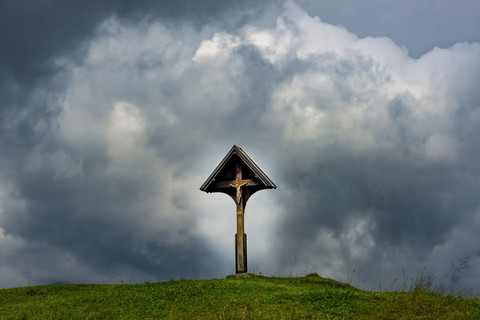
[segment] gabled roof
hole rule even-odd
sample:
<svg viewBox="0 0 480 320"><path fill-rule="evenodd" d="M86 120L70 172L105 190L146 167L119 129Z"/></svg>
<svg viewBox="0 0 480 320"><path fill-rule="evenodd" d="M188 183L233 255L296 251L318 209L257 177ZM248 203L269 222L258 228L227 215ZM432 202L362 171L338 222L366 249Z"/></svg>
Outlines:
<svg viewBox="0 0 480 320"><path fill-rule="evenodd" d="M253 161L240 147L234 145L219 164L208 178L202 185L199 189L206 192L212 192L209 191L211 184L215 180L217 176L228 163L235 155L239 157L246 166L254 173L256 178L258 178L263 185L260 189L273 189L278 188L268 177Z"/></svg>

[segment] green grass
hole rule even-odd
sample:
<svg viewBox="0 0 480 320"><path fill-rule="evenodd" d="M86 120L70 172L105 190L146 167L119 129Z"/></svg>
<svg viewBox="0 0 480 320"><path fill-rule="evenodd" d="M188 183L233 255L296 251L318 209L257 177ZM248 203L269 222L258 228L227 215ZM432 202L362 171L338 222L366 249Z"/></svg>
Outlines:
<svg viewBox="0 0 480 320"><path fill-rule="evenodd" d="M378 293L359 290L347 284L313 275L302 277L284 278L253 276L245 278L234 278L207 280L180 280L156 283L105 285L89 285L81 284L40 286L6 289L0 290L0 319L480 319L480 300L438 294L426 291Z"/></svg>

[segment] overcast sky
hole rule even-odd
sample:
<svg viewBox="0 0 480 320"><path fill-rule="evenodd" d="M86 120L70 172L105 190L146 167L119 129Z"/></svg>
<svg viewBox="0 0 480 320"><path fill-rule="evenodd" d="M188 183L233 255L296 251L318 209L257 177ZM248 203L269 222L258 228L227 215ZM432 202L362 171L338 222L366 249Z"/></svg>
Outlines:
<svg viewBox="0 0 480 320"><path fill-rule="evenodd" d="M471 0L372 1L188 1L0 1L0 288L58 282L118 283L166 280L174 278L220 278L234 272L235 203L226 195L202 193L199 187L234 144L243 148L279 188L257 192L248 202L245 221L248 238L249 271L269 275L300 275L310 271L371 290L393 283L394 279L415 278L420 272L445 278L446 283L480 292L480 143L480 2Z"/></svg>

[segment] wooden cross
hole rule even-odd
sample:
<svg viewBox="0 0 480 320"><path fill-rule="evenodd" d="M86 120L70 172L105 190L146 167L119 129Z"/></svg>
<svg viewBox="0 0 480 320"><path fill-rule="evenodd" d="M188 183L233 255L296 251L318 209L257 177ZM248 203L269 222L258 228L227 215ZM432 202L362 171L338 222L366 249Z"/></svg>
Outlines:
<svg viewBox="0 0 480 320"><path fill-rule="evenodd" d="M247 201L252 194L263 189L273 189L277 187L250 158L242 149L234 145L214 171L199 189L206 192L220 192L228 194L234 201L236 205L236 219L237 231L235 235L235 267L236 273L247 273L247 241L244 229L244 212ZM231 179L235 176L235 180Z"/></svg>
<svg viewBox="0 0 480 320"><path fill-rule="evenodd" d="M241 165L238 161L235 165L236 167L236 180L229 183L230 186L236 188L236 192L234 197L232 197L236 203L236 210L237 232L235 237L236 241L236 251L236 273L243 273L247 272L247 265L246 242L246 235L244 231L244 212L245 202L242 196L242 192L241 187L246 185L249 182L242 180L242 170Z"/></svg>
<svg viewBox="0 0 480 320"><path fill-rule="evenodd" d="M249 181L242 180L242 177L241 164L237 162L236 165L236 180L233 181L229 183L230 186L236 188L236 197L234 197L234 201L238 204L237 205L241 203L242 192L241 187L246 185Z"/></svg>

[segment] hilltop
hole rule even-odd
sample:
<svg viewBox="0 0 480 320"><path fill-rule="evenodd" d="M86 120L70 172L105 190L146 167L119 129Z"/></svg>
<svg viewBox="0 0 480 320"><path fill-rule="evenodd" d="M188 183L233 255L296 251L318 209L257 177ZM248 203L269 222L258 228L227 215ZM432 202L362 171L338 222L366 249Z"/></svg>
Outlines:
<svg viewBox="0 0 480 320"><path fill-rule="evenodd" d="M344 283L311 274L303 277L280 278L251 275L247 277L228 277L224 279L202 280L176 280L155 283L110 285L104 284L63 284L6 289L0 290L0 319L250 319L446 319L480 319L480 300L433 293L425 291L403 292L376 292L362 291Z"/></svg>

